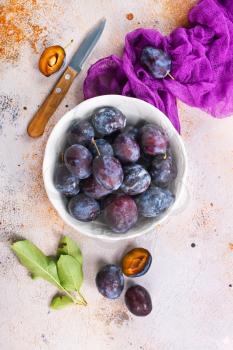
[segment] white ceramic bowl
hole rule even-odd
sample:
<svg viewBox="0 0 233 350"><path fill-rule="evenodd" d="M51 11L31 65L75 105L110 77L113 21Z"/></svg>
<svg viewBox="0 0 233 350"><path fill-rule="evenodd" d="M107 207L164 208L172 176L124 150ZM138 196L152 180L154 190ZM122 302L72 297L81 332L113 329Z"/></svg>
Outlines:
<svg viewBox="0 0 233 350"><path fill-rule="evenodd" d="M61 118L52 131L48 140L45 152L43 166L43 175L45 188L50 201L59 214L62 219L80 233L95 238L99 238L115 240L119 240L129 238L133 238L144 234L160 223L179 208L185 183L186 173L186 154L183 143L181 138L167 117L159 110L153 106L139 99L116 95L105 95L86 100L67 113ZM130 230L126 233L122 234L112 232L105 224L97 220L93 222L84 223L76 220L69 214L66 208L67 203L55 188L53 182L54 170L56 162L65 142L66 133L72 122L78 119L84 119L89 117L95 109L104 106L113 106L118 108L126 115L128 123L133 124L140 120L155 123L164 129L168 135L171 147L176 160L178 171L178 176L174 182L172 190L176 197L174 204L165 212L156 218L140 218L137 224Z"/></svg>

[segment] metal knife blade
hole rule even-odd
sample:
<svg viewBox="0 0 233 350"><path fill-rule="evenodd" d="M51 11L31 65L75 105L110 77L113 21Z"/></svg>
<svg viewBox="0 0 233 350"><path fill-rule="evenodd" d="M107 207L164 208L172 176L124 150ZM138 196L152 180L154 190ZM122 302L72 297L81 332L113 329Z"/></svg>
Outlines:
<svg viewBox="0 0 233 350"><path fill-rule="evenodd" d="M80 45L78 49L72 58L70 63L69 64L70 68L71 67L78 72L80 72L81 71L86 60L96 45L103 31L105 26L106 20L107 19L103 18L97 24L87 35L84 39Z"/></svg>

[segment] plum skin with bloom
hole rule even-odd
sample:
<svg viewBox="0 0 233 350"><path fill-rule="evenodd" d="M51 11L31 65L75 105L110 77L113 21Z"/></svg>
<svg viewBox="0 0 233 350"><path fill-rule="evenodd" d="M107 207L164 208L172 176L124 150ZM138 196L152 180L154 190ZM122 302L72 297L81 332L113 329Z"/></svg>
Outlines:
<svg viewBox="0 0 233 350"><path fill-rule="evenodd" d="M118 233L124 233L126 232L135 225L138 219L138 211L137 206L134 200L130 196L123 194L117 194L110 196L112 198L106 200L106 204L104 208L104 213L103 211L105 221L107 225L111 228L113 232Z"/></svg>
<svg viewBox="0 0 233 350"><path fill-rule="evenodd" d="M166 187L176 178L177 174L177 169L176 164L172 155L170 151L166 156L166 158L154 158L151 165L150 174L154 185L165 188Z"/></svg>
<svg viewBox="0 0 233 350"><path fill-rule="evenodd" d="M79 179L83 179L88 177L91 175L92 169L91 165L92 163L92 156L89 150L85 147L83 145L75 144L66 149L64 156L65 165L72 174L76 175Z"/></svg>
<svg viewBox="0 0 233 350"><path fill-rule="evenodd" d="M86 146L88 146L91 142L91 141L95 136L94 128L93 127L90 122L89 122L85 120L80 120L82 121L77 121L71 125L70 129L68 130L67 139L68 143L71 145L76 144L80 144Z"/></svg>
<svg viewBox="0 0 233 350"><path fill-rule="evenodd" d="M137 161L139 159L140 155L140 148L138 144L135 140L135 139L130 136L126 134L121 134L116 137L116 138L113 144L113 148L115 156L123 163L133 163Z"/></svg>
<svg viewBox="0 0 233 350"><path fill-rule="evenodd" d="M136 195L146 191L149 186L151 182L151 178L147 170L144 169L141 165L137 164L133 164L133 165L126 166L123 168L124 174L124 178L123 182L121 186L121 190L125 193L129 195Z"/></svg>
<svg viewBox="0 0 233 350"><path fill-rule="evenodd" d="M140 138L141 146L143 150L147 155L151 155L154 156L162 154L166 154L166 153L168 146L168 139L163 130L160 129L160 128L153 124L145 124L140 130Z"/></svg>
<svg viewBox="0 0 233 350"><path fill-rule="evenodd" d="M72 174L67 168L64 164L60 164L60 165L56 167L54 175L54 183L55 187L59 192L68 197L77 195L78 194L80 190L78 177Z"/></svg>
<svg viewBox="0 0 233 350"><path fill-rule="evenodd" d="M155 186L150 186L145 192L139 195L136 199L138 210L141 215L145 217L156 217L160 214L162 213L172 205L174 201L174 196L169 190L160 188Z"/></svg>
<svg viewBox="0 0 233 350"><path fill-rule="evenodd" d="M139 133L139 129L136 127L131 125L127 125L129 126L126 126L124 130L121 133L121 134L129 136L135 140L136 141L137 141L138 133Z"/></svg>
<svg viewBox="0 0 233 350"><path fill-rule="evenodd" d="M112 156L114 155L113 149L109 142L108 142L104 139L96 139L95 141L96 145L96 146L93 143L89 146L89 150L90 150L93 156L94 157L98 156L98 154L96 148L97 145L97 147L101 156L105 155Z"/></svg>
<svg viewBox="0 0 233 350"><path fill-rule="evenodd" d="M95 129L99 134L104 135L108 135L116 131L124 128L126 124L126 118L122 112L118 109L114 107L110 107L106 106L107 107L102 107L96 110L93 115L92 118L92 123Z"/></svg>
<svg viewBox="0 0 233 350"><path fill-rule="evenodd" d="M142 51L140 59L143 66L145 66L147 69L155 78L160 79L164 78L170 73L171 69L171 59L170 55L163 51L163 50L148 46L142 50Z"/></svg>
<svg viewBox="0 0 233 350"><path fill-rule="evenodd" d="M92 167L93 171L93 175L98 183L100 184L108 190L113 191L113 190L117 190L121 185L123 180L123 170L121 164L117 158L111 156L107 156L105 155L103 156L99 156L94 159Z"/></svg>
<svg viewBox="0 0 233 350"><path fill-rule="evenodd" d="M92 221L96 219L100 213L100 207L98 202L94 199L89 197L82 193L78 194L78 195L71 198L68 204L68 210L71 215L76 219L80 221L87 222Z"/></svg>
<svg viewBox="0 0 233 350"><path fill-rule="evenodd" d="M111 264L107 265L106 265L100 269L96 276L96 285L99 292L105 297L110 299L114 299L118 298L121 294L123 290L124 286L124 279L123 275L119 266Z"/></svg>
<svg viewBox="0 0 233 350"><path fill-rule="evenodd" d="M95 199L99 199L111 193L111 191L106 189L106 188L99 183L98 183L94 177L90 177L82 181L82 189L85 194L90 197Z"/></svg>

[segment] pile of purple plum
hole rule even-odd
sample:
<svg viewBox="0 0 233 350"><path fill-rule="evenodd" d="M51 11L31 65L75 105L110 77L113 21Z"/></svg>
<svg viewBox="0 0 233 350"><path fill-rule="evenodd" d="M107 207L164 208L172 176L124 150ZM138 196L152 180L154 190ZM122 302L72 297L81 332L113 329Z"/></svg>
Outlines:
<svg viewBox="0 0 233 350"><path fill-rule="evenodd" d="M96 220L97 218L103 220L114 233L125 233L136 224L140 215L147 218L157 217L169 207L174 201L174 196L171 191L171 185L177 174L176 164L169 143L167 135L155 124L139 124L135 126L126 125L126 117L121 111L114 107L103 107L94 111L89 120L75 121L68 130L66 140L66 147L55 169L54 178L54 184L57 190L68 199L68 211L75 219L85 222Z"/></svg>

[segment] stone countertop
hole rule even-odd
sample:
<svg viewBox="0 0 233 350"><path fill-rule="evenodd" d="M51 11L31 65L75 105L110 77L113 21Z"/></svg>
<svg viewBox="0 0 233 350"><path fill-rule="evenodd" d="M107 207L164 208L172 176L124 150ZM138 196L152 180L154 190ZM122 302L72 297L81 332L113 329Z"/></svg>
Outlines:
<svg viewBox="0 0 233 350"><path fill-rule="evenodd" d="M39 55L44 46L54 43L64 45L73 38L75 42L67 48L68 60L88 30L100 17L107 17L107 25L100 42L88 62L88 66L100 58L112 53L121 54L125 33L141 26L157 28L167 34L178 25L187 24L187 12L196 1L180 0L115 1L111 0L84 1L7 0L0 2L0 23L5 23L0 29L0 190L0 306L1 313L0 328L0 350L37 350L41 349L58 350L123 350L233 350L233 218L232 214L233 200L233 119L215 120L200 110L178 103L182 127L182 136L187 149L189 164L187 188L187 199L182 209L170 218L154 232L136 240L109 244L84 237L65 225L51 206L44 191L41 173L43 154L49 133L62 115L82 100L82 85L86 70L76 79L70 91L47 126L44 136L35 140L28 137L26 133L27 124L57 79L57 74L47 79L39 73L37 66ZM88 308L71 307L57 312L49 310L49 302L56 289L43 280L31 281L27 272L19 263L9 248L10 241L21 237L30 239L48 254L54 253L59 239L62 234L67 234L78 242L84 254L84 265L85 281L82 291L88 301ZM153 301L153 311L147 318L135 318L127 311L122 298L116 301L107 300L97 293L94 280L98 267L103 260L109 263L118 262L126 248L134 245L148 247L152 253L154 260L150 271L138 281L150 291Z"/></svg>

